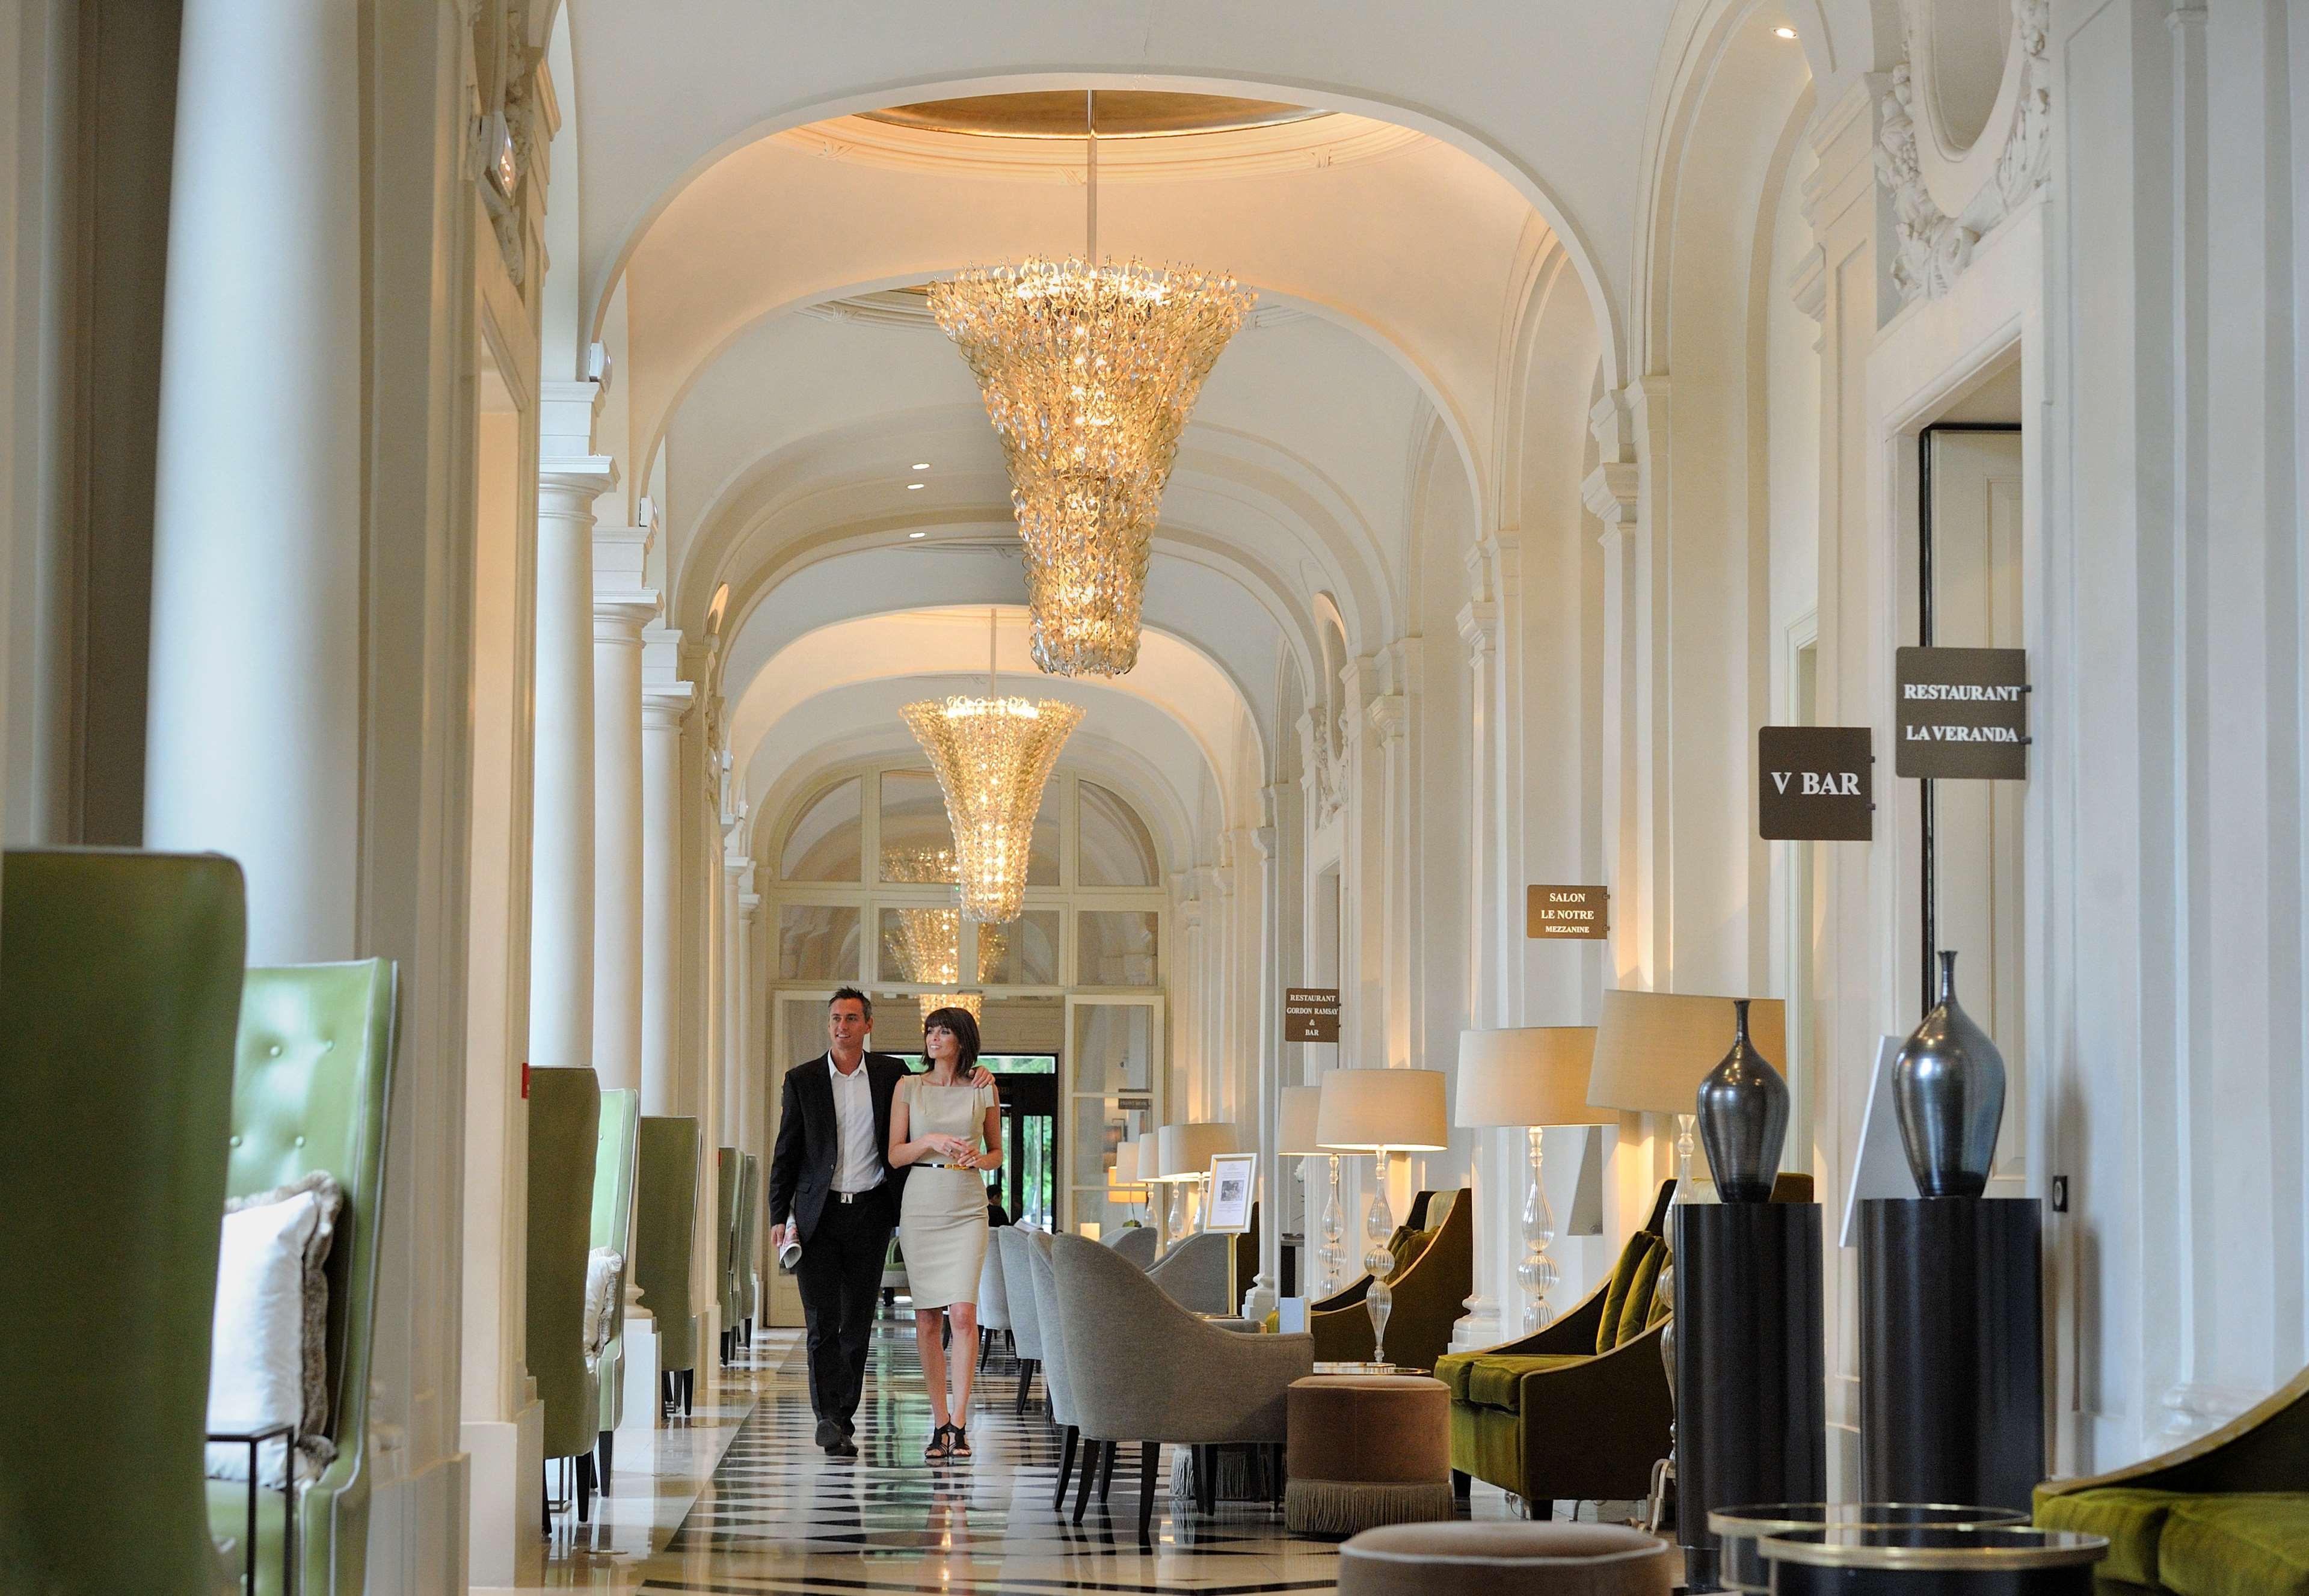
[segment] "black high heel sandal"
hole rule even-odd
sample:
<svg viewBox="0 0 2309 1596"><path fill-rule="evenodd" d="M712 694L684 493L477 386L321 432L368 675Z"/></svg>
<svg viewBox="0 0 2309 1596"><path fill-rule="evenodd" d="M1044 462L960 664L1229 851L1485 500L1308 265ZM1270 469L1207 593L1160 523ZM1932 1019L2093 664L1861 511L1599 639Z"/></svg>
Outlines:
<svg viewBox="0 0 2309 1596"><path fill-rule="evenodd" d="M931 1463L940 1462L949 1460L953 1454L947 1440L950 1426L941 1425L934 1428L930 1442L923 1454L925 1462Z"/></svg>
<svg viewBox="0 0 2309 1596"><path fill-rule="evenodd" d="M972 1457L973 1454L966 1430L963 1425L950 1424L946 1428L951 1438L948 1445L950 1455L956 1458L966 1459Z"/></svg>

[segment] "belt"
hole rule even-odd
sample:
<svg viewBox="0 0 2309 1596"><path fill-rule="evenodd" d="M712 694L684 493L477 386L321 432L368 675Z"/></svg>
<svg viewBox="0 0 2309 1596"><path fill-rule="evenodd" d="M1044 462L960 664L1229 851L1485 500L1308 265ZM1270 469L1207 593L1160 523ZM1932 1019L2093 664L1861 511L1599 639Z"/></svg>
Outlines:
<svg viewBox="0 0 2309 1596"><path fill-rule="evenodd" d="M882 1189L880 1186L855 1192L834 1192L827 1194L833 1201L844 1204L851 1204L872 1196Z"/></svg>

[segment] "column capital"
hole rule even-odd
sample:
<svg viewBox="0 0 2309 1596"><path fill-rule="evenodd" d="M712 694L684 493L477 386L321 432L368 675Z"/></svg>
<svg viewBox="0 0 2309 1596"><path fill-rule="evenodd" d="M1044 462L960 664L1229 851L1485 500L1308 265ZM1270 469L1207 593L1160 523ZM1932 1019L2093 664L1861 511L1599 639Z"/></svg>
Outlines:
<svg viewBox="0 0 2309 1596"><path fill-rule="evenodd" d="M748 919L758 910L763 902L761 895L751 890L741 888L738 895L738 905L741 918Z"/></svg>
<svg viewBox="0 0 2309 1596"><path fill-rule="evenodd" d="M1468 651L1468 664L1471 669L1481 669L1496 646L1499 628L1499 606L1492 600L1473 600L1462 607L1457 617L1457 631Z"/></svg>
<svg viewBox="0 0 2309 1596"><path fill-rule="evenodd" d="M1597 466L1581 484L1582 505L1605 526L1604 540L1608 544L1615 534L1633 533L1641 528L1639 513L1639 470L1633 462L1610 462Z"/></svg>
<svg viewBox="0 0 2309 1596"><path fill-rule="evenodd" d="M590 513L593 499L616 488L619 479L615 459L606 455L581 454L541 457L539 463L540 496L555 495L566 497L582 497L582 504L573 507Z"/></svg>
<svg viewBox="0 0 2309 1596"><path fill-rule="evenodd" d="M539 384L540 453L546 458L592 456L592 427L607 388L602 382L582 380L578 381L543 381Z"/></svg>
<svg viewBox="0 0 2309 1596"><path fill-rule="evenodd" d="M679 730L694 703L694 684L682 681L664 686L644 686L641 695L642 722L644 730Z"/></svg>
<svg viewBox="0 0 2309 1596"><path fill-rule="evenodd" d="M1371 702L1366 711L1371 726L1378 732L1382 747L1390 746L1401 737L1405 717L1405 697L1402 693L1380 694Z"/></svg>
<svg viewBox="0 0 2309 1596"><path fill-rule="evenodd" d="M592 602L595 643L618 643L637 647L641 644L643 629L658 613L658 594L650 589L606 594L597 591Z"/></svg>

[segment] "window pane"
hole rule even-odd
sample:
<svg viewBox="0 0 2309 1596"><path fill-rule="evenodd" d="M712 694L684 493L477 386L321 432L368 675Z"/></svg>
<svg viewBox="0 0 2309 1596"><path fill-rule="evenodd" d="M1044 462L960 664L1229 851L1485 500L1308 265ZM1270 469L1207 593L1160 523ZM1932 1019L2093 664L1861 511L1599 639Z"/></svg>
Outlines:
<svg viewBox="0 0 2309 1596"><path fill-rule="evenodd" d="M958 910L952 909L917 908L881 909L879 978L883 979L944 986L955 986L958 979Z"/></svg>
<svg viewBox="0 0 2309 1596"><path fill-rule="evenodd" d="M1058 808L1062 784L1055 775L1046 782L1031 836L1027 883L1035 886L1056 886L1060 884L1060 841Z"/></svg>
<svg viewBox="0 0 2309 1596"><path fill-rule="evenodd" d="M1159 863L1151 834L1132 808L1111 790L1086 781L1080 782L1080 884L1086 886L1154 886L1159 884Z"/></svg>
<svg viewBox="0 0 2309 1596"><path fill-rule="evenodd" d="M786 840L779 870L784 880L816 882L858 882L860 878L862 781L853 776L827 789L805 810Z"/></svg>
<svg viewBox="0 0 2309 1596"><path fill-rule="evenodd" d="M1157 961L1158 911L1152 910L1083 910L1078 917L1078 983L1086 986L1152 986L1160 979Z"/></svg>
<svg viewBox="0 0 2309 1596"><path fill-rule="evenodd" d="M1143 1097L1076 1097L1069 1153L1072 1184L1079 1190L1103 1188L1109 1185L1116 1150L1122 1142L1146 1134L1149 1100Z"/></svg>
<svg viewBox="0 0 2309 1596"><path fill-rule="evenodd" d="M854 907L837 906L787 905L780 910L778 968L782 980L857 980L860 977L860 910Z"/></svg>
<svg viewBox="0 0 2309 1596"><path fill-rule="evenodd" d="M1058 981L1061 911L1054 910L1027 910L1019 919L998 925L982 925L977 927L977 980L982 984L1055 985Z"/></svg>
<svg viewBox="0 0 2309 1596"><path fill-rule="evenodd" d="M1150 1005L1134 1004L1083 1004L1076 1005L1072 1091L1103 1095L1125 1094L1120 1107L1143 1109L1151 1107L1150 1092L1154 1065L1154 1014Z"/></svg>
<svg viewBox="0 0 2309 1596"><path fill-rule="evenodd" d="M889 771L880 776L880 879L893 883L949 883L955 880L952 834L941 792L935 777L927 772Z"/></svg>

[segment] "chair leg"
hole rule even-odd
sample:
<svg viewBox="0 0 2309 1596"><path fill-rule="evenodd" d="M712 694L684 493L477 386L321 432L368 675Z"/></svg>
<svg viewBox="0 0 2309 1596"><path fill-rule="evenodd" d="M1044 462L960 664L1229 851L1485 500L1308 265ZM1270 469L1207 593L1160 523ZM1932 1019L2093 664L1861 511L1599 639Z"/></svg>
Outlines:
<svg viewBox="0 0 2309 1596"><path fill-rule="evenodd" d="M982 1326L980 1333L980 1343L976 1366L977 1372L982 1374L991 1344L992 1332L990 1328Z"/></svg>
<svg viewBox="0 0 2309 1596"><path fill-rule="evenodd" d="M1151 1549L1153 1543L1151 1527L1161 1447L1161 1442L1149 1440L1140 1443L1140 1490L1138 1539L1141 1548Z"/></svg>
<svg viewBox="0 0 2309 1596"><path fill-rule="evenodd" d="M1466 1471L1454 1469L1449 1472L1454 1501L1464 1505L1469 1502L1471 1495L1471 1475Z"/></svg>
<svg viewBox="0 0 2309 1596"><path fill-rule="evenodd" d="M1269 1463L1270 1505L1279 1508L1284 1504L1287 1471L1287 1445L1276 1443L1268 1447Z"/></svg>
<svg viewBox="0 0 2309 1596"><path fill-rule="evenodd" d="M1106 1443L1093 1440L1085 1441L1077 1495L1071 1522L1077 1525L1081 1524L1097 1476Z"/></svg>
<svg viewBox="0 0 2309 1596"><path fill-rule="evenodd" d="M1537 1500L1526 1497L1524 1503L1526 1517L1533 1521L1541 1522L1551 1521L1553 1516L1553 1499Z"/></svg>
<svg viewBox="0 0 2309 1596"><path fill-rule="evenodd" d="M1079 1433L1074 1427L1068 1427L1064 1436L1060 1471L1051 1505L1053 1513L1061 1511L1075 1465Z"/></svg>
<svg viewBox="0 0 2309 1596"><path fill-rule="evenodd" d="M1033 1359L1021 1359L1019 1363L1019 1379L1014 1411L1016 1415L1023 1416L1026 1409L1036 1365Z"/></svg>
<svg viewBox="0 0 2309 1596"><path fill-rule="evenodd" d="M1109 1503L1119 1443L1109 1441L1103 1444L1103 1451L1099 1494L1103 1509Z"/></svg>
<svg viewBox="0 0 2309 1596"><path fill-rule="evenodd" d="M1193 1448L1190 1453L1190 1472L1196 1510L1200 1516L1208 1517L1213 1514L1213 1488L1215 1484L1215 1450L1206 1445Z"/></svg>
<svg viewBox="0 0 2309 1596"><path fill-rule="evenodd" d="M592 1488L594 1478L593 1459L590 1453L579 1454L575 1460L577 1522L582 1525L590 1522Z"/></svg>
<svg viewBox="0 0 2309 1596"><path fill-rule="evenodd" d="M603 1496L610 1495L614 1447L614 1430L599 1431L597 1448L599 1481L599 1492Z"/></svg>

